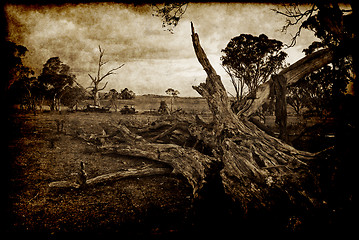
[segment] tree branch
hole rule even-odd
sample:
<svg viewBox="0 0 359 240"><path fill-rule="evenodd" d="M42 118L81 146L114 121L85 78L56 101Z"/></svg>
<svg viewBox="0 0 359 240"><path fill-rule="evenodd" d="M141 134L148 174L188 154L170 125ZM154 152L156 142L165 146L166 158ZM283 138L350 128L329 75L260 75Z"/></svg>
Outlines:
<svg viewBox="0 0 359 240"><path fill-rule="evenodd" d="M106 88L106 87L108 83L109 82L106 82L103 88L98 89L98 91L100 91Z"/></svg>
<svg viewBox="0 0 359 240"><path fill-rule="evenodd" d="M110 70L97 81L100 82L106 77L112 74L116 74L113 72L119 69L125 65L126 64L122 64L122 65L116 68Z"/></svg>
<svg viewBox="0 0 359 240"><path fill-rule="evenodd" d="M99 47L100 56L101 58L104 54L104 50L101 49L100 44Z"/></svg>
<svg viewBox="0 0 359 240"><path fill-rule="evenodd" d="M276 9L270 9L276 13L284 16L287 17L286 22L286 23L282 28L281 32L286 32L289 27L297 24L301 21L302 21L305 16L307 19L311 17L314 12L318 10L318 9L314 3L311 9L304 11L306 12L301 12L299 8L295 4L294 6L294 10L292 10L288 9L285 5L285 12L282 12ZM296 43L296 39L300 36L301 31L303 27L304 26L300 25L298 30L293 37L292 36L291 42L289 45L285 44L287 48L293 47ZM294 18L294 21L289 20Z"/></svg>
<svg viewBox="0 0 359 240"><path fill-rule="evenodd" d="M228 98L227 92L221 80L221 78L216 72L209 61L203 49L200 44L199 37L197 33L195 33L193 24L191 21L192 40L193 46L198 60L207 74L206 82L202 83L198 86L192 86L196 91L206 99L210 109L213 115L213 122L219 124L225 122L224 119L230 116L231 117L236 118L236 117L231 109L230 102Z"/></svg>
<svg viewBox="0 0 359 240"><path fill-rule="evenodd" d="M88 74L92 81L93 82L95 83L96 82L96 78L94 78L89 74Z"/></svg>

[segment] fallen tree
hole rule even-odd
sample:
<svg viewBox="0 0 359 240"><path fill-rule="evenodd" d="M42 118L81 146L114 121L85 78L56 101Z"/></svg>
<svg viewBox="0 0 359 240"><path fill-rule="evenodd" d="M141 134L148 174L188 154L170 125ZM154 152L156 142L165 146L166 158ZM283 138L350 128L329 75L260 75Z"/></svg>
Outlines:
<svg viewBox="0 0 359 240"><path fill-rule="evenodd" d="M284 70L278 76L273 76L271 81L260 86L257 92L257 96L247 110L236 115L231 109L230 102L220 77L210 63L200 43L198 35L191 24L193 47L198 60L207 74L206 81L197 86L192 87L207 100L209 108L212 113L212 121L208 122L198 116L188 119L171 116L164 120L150 124L140 129L128 127L122 124L112 126L114 130L110 134L88 135L77 136L94 144L103 152L109 152L127 156L141 157L165 163L170 166L174 173L182 175L193 188L193 194L196 198L211 179L218 179L222 185L226 194L245 208L250 204L255 207L268 206L272 204L271 196L278 195L286 196L292 202L302 201L312 205L316 203L313 196L316 190L311 183L309 187L307 182L312 180L311 172L307 162L312 160L318 155L308 152L300 151L280 140L267 134L248 119L269 95L273 79L284 78L287 84L291 84L306 74L328 63L333 58L331 51L327 50L316 53L301 60ZM98 177L106 182L107 176ZM147 169L145 174L150 174L151 170ZM52 182L49 186L58 186ZM319 61L323 56L325 60Z"/></svg>
<svg viewBox="0 0 359 240"><path fill-rule="evenodd" d="M297 181L306 175L297 169L305 169L307 164L305 162L313 158L314 154L297 150L285 143L267 134L250 122L244 117L239 118L231 109L226 91L221 81L220 76L216 74L200 44L199 38L192 24L192 40L196 55L198 60L207 74L206 82L193 87L199 94L206 98L213 115L213 125L210 136L214 136L206 141L208 145L216 146L214 151L217 158L220 158L223 164L223 168L220 173L225 190L232 198L239 201L245 205L250 201L254 200L259 204L263 203L271 187L277 187L288 192L285 186L291 186L296 185L300 191L305 191L301 186L301 181ZM251 111L252 107L247 110Z"/></svg>

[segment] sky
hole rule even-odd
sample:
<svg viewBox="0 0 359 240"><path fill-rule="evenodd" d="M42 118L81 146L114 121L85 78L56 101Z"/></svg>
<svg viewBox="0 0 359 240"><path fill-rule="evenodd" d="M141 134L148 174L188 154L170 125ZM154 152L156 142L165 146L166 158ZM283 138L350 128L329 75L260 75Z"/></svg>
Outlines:
<svg viewBox="0 0 359 240"><path fill-rule="evenodd" d="M243 33L255 35L265 34L270 38L277 39L289 45L292 36L298 29L297 25L291 28L286 33L280 32L285 22L285 18L270 9L282 8L281 5L258 3L189 3L188 8L179 23L174 29L173 34L162 28L162 19L152 16L153 11L150 5L139 5L111 3L92 3L90 4L65 4L60 6L50 5L18 5L10 4L5 6L8 33L7 40L27 47L28 51L24 60L24 64L30 67L39 75L45 62L52 57L59 57L62 62L68 65L80 84L85 87L90 86L91 80L88 75L96 76L99 53L98 45L105 50L103 60L108 62L102 69L103 73L122 64L126 64L114 74L106 78L102 83L109 82L104 92L113 88L117 90L128 88L134 91L137 95L148 94L155 94L164 95L167 88L179 90L181 96L195 97L200 95L191 87L205 81L206 75L196 58L192 45L190 24L192 20L196 31L199 35L201 44L214 68L221 77L228 92L234 93L229 77L220 64L221 51L233 37L238 36ZM315 39L313 32L303 29L295 47L285 50L288 54L286 61L291 64L303 57L302 50L310 45ZM309 6L301 6L304 10Z"/></svg>

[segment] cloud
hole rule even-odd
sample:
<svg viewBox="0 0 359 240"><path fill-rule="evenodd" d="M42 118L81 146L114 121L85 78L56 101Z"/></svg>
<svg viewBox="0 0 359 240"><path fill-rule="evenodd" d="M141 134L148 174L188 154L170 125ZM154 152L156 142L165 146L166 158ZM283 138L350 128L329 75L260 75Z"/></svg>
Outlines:
<svg viewBox="0 0 359 240"><path fill-rule="evenodd" d="M5 10L8 23L8 39L19 44L26 46L29 50L25 62L39 74L43 65L49 58L57 56L65 63L69 65L80 83L86 86L91 82L87 74L96 72L99 53L98 44L105 50L104 60L109 61L104 70L125 63L124 67L119 70L118 74L110 76L108 87L119 89L127 87L140 94L151 93L162 93L170 87L180 90L182 96L198 96L191 86L205 80L205 73L197 61L192 47L190 27L190 21L193 21L197 32L199 33L202 45L215 68L222 77L224 84L231 90L228 78L220 65L221 49L225 48L230 39L243 33L258 35L264 33L271 38L275 38L287 43L290 39L290 35L285 35L278 30L284 23L284 19L270 10L275 5L260 4L204 3L190 3L185 14L172 35L161 28L161 19L151 16L152 11L149 5L136 6L132 5L108 3L94 3L73 5L69 4L60 6L48 5L42 6L12 5L6 5ZM291 61L295 61L300 55L301 49L307 46L313 40L313 36L308 33L303 33L297 47L291 51Z"/></svg>

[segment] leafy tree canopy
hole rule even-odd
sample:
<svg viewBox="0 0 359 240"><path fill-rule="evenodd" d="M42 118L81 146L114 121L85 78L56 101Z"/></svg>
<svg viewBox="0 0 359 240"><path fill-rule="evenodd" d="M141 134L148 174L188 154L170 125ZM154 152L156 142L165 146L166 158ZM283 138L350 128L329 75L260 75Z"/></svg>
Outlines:
<svg viewBox="0 0 359 240"><path fill-rule="evenodd" d="M310 30L314 32L315 36L321 40L320 42L316 41L311 44L308 48L303 50L307 55L311 53L320 48L333 47L337 47L346 43L348 39L352 39L353 33L353 27L352 25L356 22L351 14L347 15L346 16L346 12L351 12L351 10L340 9L339 6L334 4L333 6L320 5L320 11L315 15L310 16L307 20L303 22L302 27Z"/></svg>
<svg viewBox="0 0 359 240"><path fill-rule="evenodd" d="M134 99L135 97L135 93L131 90L127 89L129 88L124 88L126 89L121 90L121 94L120 92L119 97L122 99Z"/></svg>
<svg viewBox="0 0 359 240"><path fill-rule="evenodd" d="M269 39L264 33L258 36L253 36L249 34L242 34L233 38L222 51L224 54L221 58L222 64L228 73L236 79L239 83L232 82L235 86L237 92L237 96L243 94L238 94L240 87L242 90L245 85L250 93L256 90L257 86L267 81L271 75L284 66L284 61L287 55L285 52L281 51L283 44L282 42L274 39Z"/></svg>
<svg viewBox="0 0 359 240"><path fill-rule="evenodd" d="M164 92L169 95L176 96L180 94L181 93L177 90L171 89L173 88L169 88Z"/></svg>
<svg viewBox="0 0 359 240"><path fill-rule="evenodd" d="M77 86L72 87L68 86L64 89L61 99L61 103L70 108L72 108L82 100L84 100L86 95L86 93L85 89Z"/></svg>
<svg viewBox="0 0 359 240"><path fill-rule="evenodd" d="M8 82L6 88L10 88L11 86L14 82L29 78L30 76L34 74L34 72L29 68L23 65L22 59L25 55L28 50L25 46L15 44L15 43L8 41L6 43L6 50L5 54L7 59L6 64L9 76Z"/></svg>
<svg viewBox="0 0 359 240"><path fill-rule="evenodd" d="M66 64L62 63L59 57L52 57L44 64L42 72L39 78L40 81L50 86L49 87L49 88L53 88L57 93L61 91L65 86L72 86L74 82L75 78L75 74L74 76L70 71L70 67Z"/></svg>

